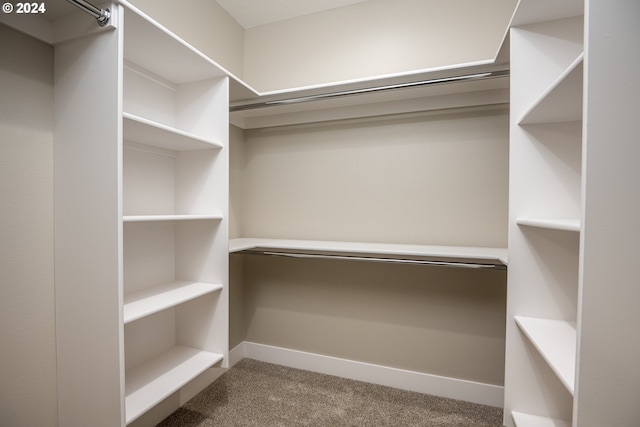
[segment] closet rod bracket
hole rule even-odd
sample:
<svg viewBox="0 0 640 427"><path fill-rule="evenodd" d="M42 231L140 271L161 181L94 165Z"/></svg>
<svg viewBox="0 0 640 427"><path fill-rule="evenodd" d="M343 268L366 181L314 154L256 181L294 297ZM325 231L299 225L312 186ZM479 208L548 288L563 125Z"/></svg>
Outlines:
<svg viewBox="0 0 640 427"><path fill-rule="evenodd" d="M100 26L103 27L108 24L111 17L111 12L107 9L101 9L84 0L67 0L67 1L95 18Z"/></svg>

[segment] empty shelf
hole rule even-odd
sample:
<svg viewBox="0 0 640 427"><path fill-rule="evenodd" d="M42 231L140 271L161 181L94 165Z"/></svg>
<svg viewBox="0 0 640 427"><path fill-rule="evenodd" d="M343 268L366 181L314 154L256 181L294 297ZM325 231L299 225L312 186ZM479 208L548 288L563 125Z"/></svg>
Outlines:
<svg viewBox="0 0 640 427"><path fill-rule="evenodd" d="M576 326L575 322L518 316L514 316L517 324L572 395L574 394L576 353Z"/></svg>
<svg viewBox="0 0 640 427"><path fill-rule="evenodd" d="M197 214L194 215L190 214L183 215L127 215L123 216L123 222L140 222L163 221L182 221L205 220L218 220L222 219L222 215L216 214L203 214L205 215Z"/></svg>
<svg viewBox="0 0 640 427"><path fill-rule="evenodd" d="M126 25L126 37L124 49L124 56L126 60L133 62L146 69L175 84L226 77L229 73L219 65L153 20L127 1L118 2L124 5L124 21Z"/></svg>
<svg viewBox="0 0 640 427"><path fill-rule="evenodd" d="M297 256L314 255L350 259L397 262L413 262L418 263L432 261L437 264L466 264L471 267L505 267L507 263L507 250L500 248L417 245L323 241L240 238L231 240L229 244L229 252L257 252L261 251L273 255L284 255Z"/></svg>
<svg viewBox="0 0 640 427"><path fill-rule="evenodd" d="M515 222L519 225L550 229L569 231L580 232L581 227L581 223L579 219L546 219L524 218L520 218Z"/></svg>
<svg viewBox="0 0 640 427"><path fill-rule="evenodd" d="M137 367L127 371L125 380L126 398L126 424L132 422L154 406L189 382L197 376L223 359L223 355L186 347L176 346L145 363Z"/></svg>
<svg viewBox="0 0 640 427"><path fill-rule="evenodd" d="M514 420L517 427L570 427L572 423L562 420L538 416L517 412L512 412L512 416Z"/></svg>
<svg viewBox="0 0 640 427"><path fill-rule="evenodd" d="M519 122L521 125L526 124L560 122L567 121L576 121L582 119L583 67L583 54L581 53L546 91L542 95L523 115Z"/></svg>
<svg viewBox="0 0 640 427"><path fill-rule="evenodd" d="M209 140L193 134L127 113L123 113L123 119L124 139L144 144L171 150L178 151L198 150L210 148L221 148L221 144L212 140Z"/></svg>
<svg viewBox="0 0 640 427"><path fill-rule="evenodd" d="M133 292L125 295L124 300L123 316L125 324L199 297L222 289L223 285L197 282L177 281L174 282L139 291Z"/></svg>

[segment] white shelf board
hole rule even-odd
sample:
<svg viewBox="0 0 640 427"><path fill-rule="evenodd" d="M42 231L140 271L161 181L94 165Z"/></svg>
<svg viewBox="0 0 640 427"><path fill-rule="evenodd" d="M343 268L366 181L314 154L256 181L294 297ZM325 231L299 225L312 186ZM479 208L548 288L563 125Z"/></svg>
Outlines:
<svg viewBox="0 0 640 427"><path fill-rule="evenodd" d="M124 139L148 145L176 151L182 151L197 150L215 148L221 148L223 145L215 141L206 139L191 133L174 128L125 112L123 115L123 125Z"/></svg>
<svg viewBox="0 0 640 427"><path fill-rule="evenodd" d="M125 294L123 312L124 324L128 323L191 300L213 292L221 290L223 286L219 284L204 283L200 282L176 281L151 288Z"/></svg>
<svg viewBox="0 0 640 427"><path fill-rule="evenodd" d="M571 423L563 420L538 416L514 411L512 414L513 419L515 423L516 427L571 427Z"/></svg>
<svg viewBox="0 0 640 427"><path fill-rule="evenodd" d="M349 254L363 254L414 257L460 260L491 264L496 263L507 265L507 249L499 248L473 247L398 244L390 244L334 241L299 240L243 238L229 240L229 253L257 249L290 250L314 252L335 252Z"/></svg>
<svg viewBox="0 0 640 427"><path fill-rule="evenodd" d="M124 21L126 35L125 39L124 52L125 59L130 61L154 73L175 84L199 81L208 79L225 77L230 74L221 66L168 30L125 0L118 1L125 7Z"/></svg>
<svg viewBox="0 0 640 427"><path fill-rule="evenodd" d="M583 62L584 54L580 53L578 56L523 115L519 122L520 125L540 123L549 123L582 120L583 68Z"/></svg>
<svg viewBox="0 0 640 427"><path fill-rule="evenodd" d="M574 322L519 316L515 316L515 321L519 327L524 333L568 390L573 395L574 391L576 359L576 324Z"/></svg>
<svg viewBox="0 0 640 427"><path fill-rule="evenodd" d="M534 1L520 1L514 15L510 26L519 26L549 21L583 15L584 11L584 0L565 0L561 1L555 0L538 0Z"/></svg>
<svg viewBox="0 0 640 427"><path fill-rule="evenodd" d="M577 232L581 232L581 223L580 219L551 219L529 218L518 218L516 221L517 225L526 226L549 229L568 231Z"/></svg>
<svg viewBox="0 0 640 427"><path fill-rule="evenodd" d="M207 220L218 220L222 219L222 215L216 214L173 214L169 215L127 215L123 216L123 222L142 222L165 221L184 221Z"/></svg>
<svg viewBox="0 0 640 427"><path fill-rule="evenodd" d="M126 423L128 424L133 421L186 384L197 376L223 359L222 355L192 348L176 346L157 356L145 363L126 372L125 379L125 391Z"/></svg>

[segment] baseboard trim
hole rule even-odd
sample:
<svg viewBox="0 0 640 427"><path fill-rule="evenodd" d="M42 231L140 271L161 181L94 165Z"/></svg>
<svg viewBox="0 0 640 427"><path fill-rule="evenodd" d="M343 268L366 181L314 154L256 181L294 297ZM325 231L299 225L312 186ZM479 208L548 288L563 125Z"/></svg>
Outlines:
<svg viewBox="0 0 640 427"><path fill-rule="evenodd" d="M499 386L399 369L378 365L295 350L244 341L229 352L229 366L231 367L244 358L249 358L261 361L299 369L331 375L417 392L482 404L497 407L503 407L504 388Z"/></svg>

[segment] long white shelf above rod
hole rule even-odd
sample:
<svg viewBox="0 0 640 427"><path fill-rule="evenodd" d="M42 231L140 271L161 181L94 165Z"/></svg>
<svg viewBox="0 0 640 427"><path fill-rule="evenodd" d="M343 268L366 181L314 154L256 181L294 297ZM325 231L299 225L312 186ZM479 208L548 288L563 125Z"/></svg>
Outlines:
<svg viewBox="0 0 640 427"><path fill-rule="evenodd" d="M139 222L174 221L187 221L210 220L220 220L224 217L219 214L170 214L164 215L159 214L155 215L123 215L123 222Z"/></svg>
<svg viewBox="0 0 640 427"><path fill-rule="evenodd" d="M229 111L233 112L284 105L296 104L359 95L403 89L415 88L450 83L469 81L474 81L498 78L504 78L509 76L509 70L480 72L469 74L432 78L416 81L389 84L353 89L341 90L322 93L288 97L281 99L262 101L246 104L230 106Z"/></svg>
<svg viewBox="0 0 640 427"><path fill-rule="evenodd" d="M326 241L240 238L231 240L229 244L229 253L239 253L288 257L380 262L488 269L506 269L507 263L507 250L502 248L416 245Z"/></svg>

